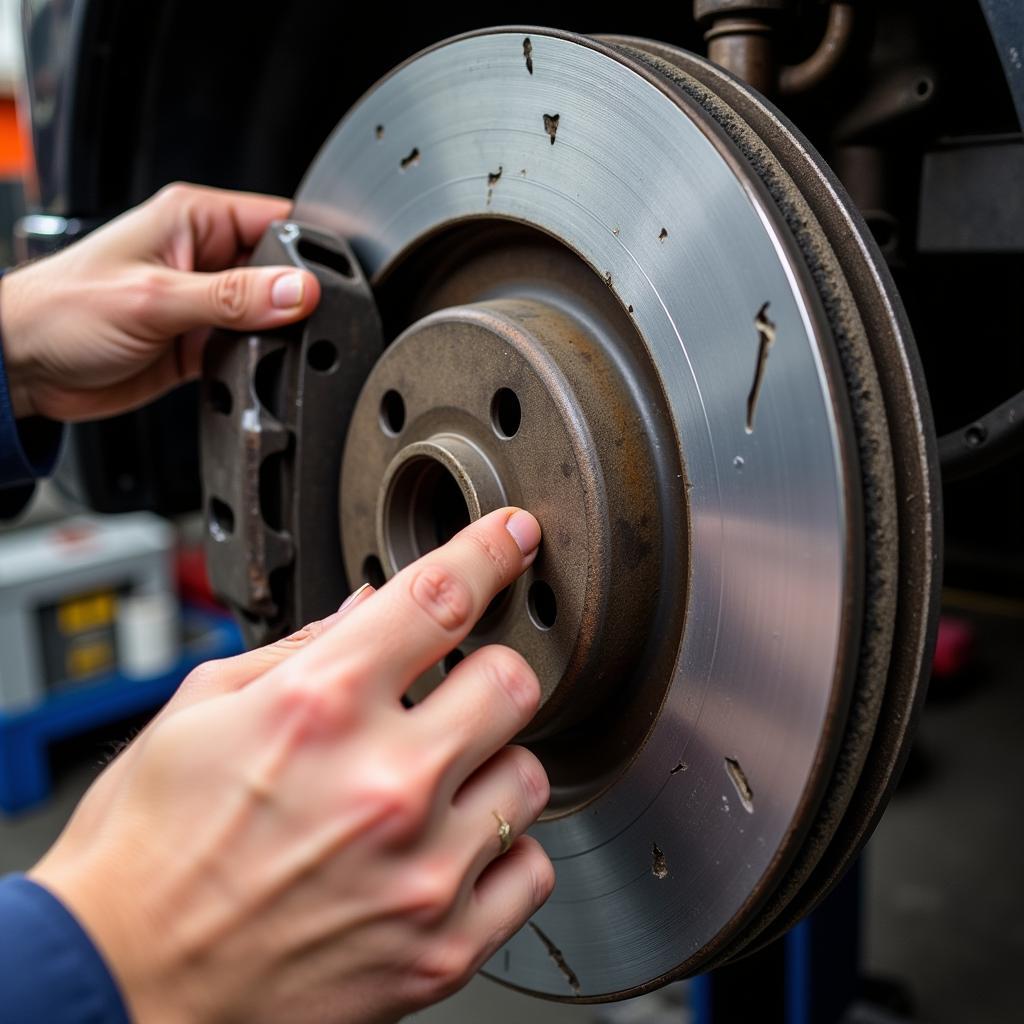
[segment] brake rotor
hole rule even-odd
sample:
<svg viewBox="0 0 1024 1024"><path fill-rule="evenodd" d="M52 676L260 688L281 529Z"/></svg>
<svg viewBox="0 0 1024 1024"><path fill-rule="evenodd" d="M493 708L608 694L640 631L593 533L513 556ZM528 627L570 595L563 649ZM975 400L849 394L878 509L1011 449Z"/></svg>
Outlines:
<svg viewBox="0 0 1024 1024"><path fill-rule="evenodd" d="M545 527L541 555L525 576L496 600L471 638L410 691L419 700L461 656L483 643L506 642L528 656L542 680L543 708L524 736L553 778L552 806L533 830L557 866L554 896L485 968L497 980L548 998L581 1001L620 998L711 967L769 940L823 897L869 834L895 780L921 697L937 604L937 501L932 428L909 331L878 254L843 192L789 124L742 85L695 56L642 40L598 40L547 30L497 29L445 41L395 69L352 109L318 155L298 193L294 218L319 229L319 258L285 232L275 253L340 267L350 311L341 329L324 313L293 355L284 339L251 338L210 358L204 451L214 582L234 599L254 641L298 626L366 577L378 583L478 515L510 502L532 509ZM234 494L261 539L245 532L245 573L224 521ZM369 287L383 320L384 353L378 351ZM335 519L341 540L311 532ZM267 388L268 366L282 368L282 386ZM331 345L332 358L314 359L317 344Z"/></svg>

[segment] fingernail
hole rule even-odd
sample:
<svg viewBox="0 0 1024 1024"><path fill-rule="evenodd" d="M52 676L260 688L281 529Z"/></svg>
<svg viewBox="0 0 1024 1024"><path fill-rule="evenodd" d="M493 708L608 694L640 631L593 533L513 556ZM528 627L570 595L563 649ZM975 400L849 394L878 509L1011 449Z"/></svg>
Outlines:
<svg viewBox="0 0 1024 1024"><path fill-rule="evenodd" d="M293 308L301 304L304 291L304 283L303 274L296 272L291 272L278 277L273 283L271 291L271 302L273 307L281 309Z"/></svg>
<svg viewBox="0 0 1024 1024"><path fill-rule="evenodd" d="M347 597L340 606L338 610L339 613L344 611L360 598L368 591L375 589L367 582L362 585Z"/></svg>
<svg viewBox="0 0 1024 1024"><path fill-rule="evenodd" d="M523 556L528 556L536 550L541 540L541 528L534 516L524 510L518 510L506 522L506 528L515 541Z"/></svg>

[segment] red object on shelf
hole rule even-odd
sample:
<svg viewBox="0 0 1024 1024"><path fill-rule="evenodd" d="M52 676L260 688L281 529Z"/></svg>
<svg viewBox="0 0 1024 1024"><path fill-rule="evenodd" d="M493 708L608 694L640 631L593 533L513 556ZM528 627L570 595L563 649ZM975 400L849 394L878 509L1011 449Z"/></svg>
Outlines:
<svg viewBox="0 0 1024 1024"><path fill-rule="evenodd" d="M964 672L973 660L976 646L976 633L974 627L969 621L943 614L940 618L932 671L936 679L950 679Z"/></svg>
<svg viewBox="0 0 1024 1024"><path fill-rule="evenodd" d="M179 548L176 560L176 571L178 590L182 600L208 610L224 612L225 606L213 593L206 567L205 554L201 546Z"/></svg>

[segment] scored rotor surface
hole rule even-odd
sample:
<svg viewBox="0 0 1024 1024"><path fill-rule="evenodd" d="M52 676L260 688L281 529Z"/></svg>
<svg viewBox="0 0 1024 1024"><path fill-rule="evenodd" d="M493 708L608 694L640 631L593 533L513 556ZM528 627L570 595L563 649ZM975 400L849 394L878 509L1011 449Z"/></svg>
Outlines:
<svg viewBox="0 0 1024 1024"><path fill-rule="evenodd" d="M598 43L544 31L501 31L453 40L418 56L384 79L351 111L319 154L297 196L296 216L346 236L371 281L379 282L414 248L443 227L476 217L507 218L538 227L577 252L631 310L663 383L680 442L687 480L690 528L689 579L676 581L688 612L674 679L642 750L615 785L575 813L540 822L533 831L556 863L557 885L550 902L486 967L496 979L551 998L597 999L629 994L678 970L693 972L727 944L784 873L821 797L835 751L833 720L843 717L850 695L848 654L859 634L857 566L848 557L859 527L859 481L843 387L829 358L828 328L813 288L767 195L708 119ZM754 321L761 312L773 333L750 427L746 411L763 338ZM530 38L530 68L523 57L525 36Z"/></svg>

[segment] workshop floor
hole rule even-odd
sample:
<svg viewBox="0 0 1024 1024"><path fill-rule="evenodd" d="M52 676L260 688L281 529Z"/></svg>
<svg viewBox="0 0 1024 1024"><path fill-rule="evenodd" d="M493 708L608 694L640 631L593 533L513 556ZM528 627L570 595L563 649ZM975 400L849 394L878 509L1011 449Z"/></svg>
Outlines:
<svg viewBox="0 0 1024 1024"><path fill-rule="evenodd" d="M869 972L904 983L916 1004L916 1019L924 1024L1017 1024L1024 999L1024 827L1024 740L1024 615L1007 606L998 614L976 615L980 652L977 670L960 684L933 688L916 751L901 788L872 840L867 852L866 965ZM479 978L460 995L415 1017L416 1024L675 1024L688 1020L683 985L633 1002L607 1007L567 1007L526 999ZM45 807L14 820L0 820L0 874L29 866L53 840L73 805L98 770L105 749L97 737L68 744L56 752L56 795Z"/></svg>

